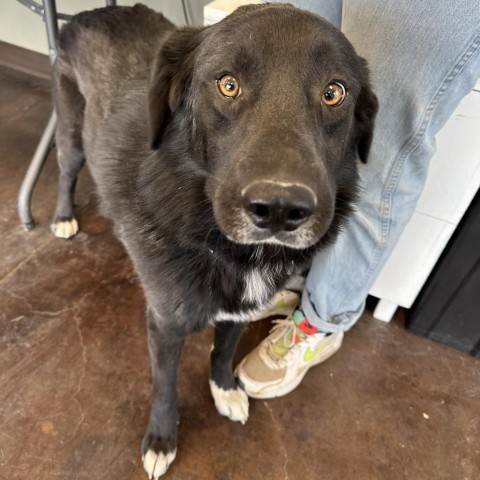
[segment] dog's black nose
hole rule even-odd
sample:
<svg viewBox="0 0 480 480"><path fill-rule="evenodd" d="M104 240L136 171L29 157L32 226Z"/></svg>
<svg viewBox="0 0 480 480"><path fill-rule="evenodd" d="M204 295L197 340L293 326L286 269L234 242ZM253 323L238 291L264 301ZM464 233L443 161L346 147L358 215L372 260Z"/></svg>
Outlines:
<svg viewBox="0 0 480 480"><path fill-rule="evenodd" d="M257 182L247 187L243 192L242 196L243 206L256 226L263 229L269 229L273 232L286 231L292 231L296 229L308 219L313 214L316 203L316 199L312 190L305 186L293 184L291 185L286 185L282 183L268 182Z"/></svg>

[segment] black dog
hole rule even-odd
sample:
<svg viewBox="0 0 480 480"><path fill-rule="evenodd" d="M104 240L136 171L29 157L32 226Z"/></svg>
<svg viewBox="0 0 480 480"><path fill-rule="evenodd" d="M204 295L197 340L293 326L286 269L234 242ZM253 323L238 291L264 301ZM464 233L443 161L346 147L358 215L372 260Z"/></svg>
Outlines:
<svg viewBox="0 0 480 480"><path fill-rule="evenodd" d="M150 478L162 476L175 456L177 440L176 370L186 334L209 325L215 325L215 342L212 354L211 388L218 411L236 421L245 422L248 416L248 398L232 376L232 356L244 325L297 271L305 266L317 250L332 241L352 209L357 189L357 156L365 162L370 146L377 101L370 88L366 65L339 31L319 17L286 5L243 6L219 24L204 28L176 28L162 16L142 6L106 8L80 14L61 30L54 80L55 103L58 116L57 145L61 171L57 209L52 228L57 236L67 238L78 232L73 206L74 183L86 156L98 189L103 213L114 221L116 232L130 254L145 291L153 384L153 402L149 424L142 445L143 464Z"/></svg>

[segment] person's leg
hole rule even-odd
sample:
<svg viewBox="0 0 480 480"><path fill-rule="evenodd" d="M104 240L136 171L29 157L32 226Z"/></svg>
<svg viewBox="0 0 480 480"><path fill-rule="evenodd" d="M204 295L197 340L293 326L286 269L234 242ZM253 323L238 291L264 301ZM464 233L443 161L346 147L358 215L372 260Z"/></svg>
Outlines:
<svg viewBox="0 0 480 480"><path fill-rule="evenodd" d="M302 312L296 312L293 316L297 326L302 322L302 313L314 327L316 341L305 331L301 332L286 325L281 333L278 329L241 362L237 372L249 395L265 398L287 393L298 384L291 370L297 368L302 376L308 368L334 353L340 345L342 333L350 328L362 314L367 294L413 212L425 182L429 163L435 148L435 135L445 123L462 98L471 91L480 73L480 13L477 0L457 2L453 11L451 0L429 0L419 3L412 0L344 0L342 30L353 44L359 54L369 61L374 89L380 104L372 148L367 164L360 166L362 193L355 213L335 244L317 255L308 276L302 299ZM339 16L335 14L336 1L293 1L294 5L308 8L335 23ZM322 353L305 363L307 350Z"/></svg>
<svg viewBox="0 0 480 480"><path fill-rule="evenodd" d="M451 0L433 0L418 2L411 0L344 0L342 30L360 55L369 62L374 90L378 97L380 105L370 157L366 165L360 165L362 191L356 212L343 233L332 247L316 256L308 277L302 300L302 306L311 323L326 332L346 331L357 321L363 311L365 298L413 212L426 180L429 162L435 151L435 135L446 122L463 97L471 91L480 73L480 10L477 0L456 1L453 11Z"/></svg>
<svg viewBox="0 0 480 480"><path fill-rule="evenodd" d="M287 2L296 7L313 12L321 16L330 22L338 28L341 28L342 14L342 8L343 4L342 0L294 0ZM267 1L272 1L272 3L283 3L282 0L265 0L263 3Z"/></svg>

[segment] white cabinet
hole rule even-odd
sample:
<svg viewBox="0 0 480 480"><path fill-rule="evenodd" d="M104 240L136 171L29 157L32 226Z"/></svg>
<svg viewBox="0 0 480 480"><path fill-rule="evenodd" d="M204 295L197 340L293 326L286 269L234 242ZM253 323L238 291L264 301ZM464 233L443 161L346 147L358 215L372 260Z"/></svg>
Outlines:
<svg viewBox="0 0 480 480"><path fill-rule="evenodd" d="M250 4L256 4L261 3L261 0L217 0L212 2L211 2L204 7L204 25L211 25L220 21L232 12L237 8L243 5Z"/></svg>

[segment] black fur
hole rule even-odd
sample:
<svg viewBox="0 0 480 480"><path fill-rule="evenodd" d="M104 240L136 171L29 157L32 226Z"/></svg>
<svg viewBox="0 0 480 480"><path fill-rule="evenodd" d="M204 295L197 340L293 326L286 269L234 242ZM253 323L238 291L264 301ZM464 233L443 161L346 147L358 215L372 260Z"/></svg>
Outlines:
<svg viewBox="0 0 480 480"><path fill-rule="evenodd" d="M367 66L339 31L318 17L282 4L244 7L213 27L177 29L159 14L139 5L131 7L106 8L78 15L61 32L54 81L55 104L59 118L57 137L61 173L54 229L60 220L73 219L73 184L85 157L98 187L103 213L114 220L116 232L128 250L145 290L153 385L152 413L141 451L172 452L177 446L176 370L185 335L216 322L215 348L212 354L212 379L221 389L237 389L230 362L243 327L223 320L258 308L309 262L316 251L333 240L352 209L357 192L357 155L366 162L378 103L369 86ZM300 229L276 234L255 227L244 214L241 202L241 189L255 181L288 182L305 185L318 201L314 214ZM321 104L322 91L330 81L344 81L349 94L341 106L331 108ZM242 95L236 99L224 98L214 82L224 73L235 74L242 86ZM261 273L265 282L265 299L245 295L245 277L252 269Z"/></svg>

